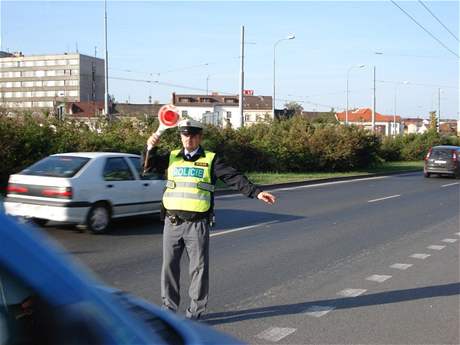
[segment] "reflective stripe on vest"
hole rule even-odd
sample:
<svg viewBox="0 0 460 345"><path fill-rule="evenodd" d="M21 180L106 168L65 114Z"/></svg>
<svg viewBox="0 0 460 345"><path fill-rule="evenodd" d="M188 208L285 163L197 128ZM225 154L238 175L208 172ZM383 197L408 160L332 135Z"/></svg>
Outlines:
<svg viewBox="0 0 460 345"><path fill-rule="evenodd" d="M167 187L163 196L163 203L165 208L171 210L179 210L197 212L207 212L211 206L211 194L214 190L214 186L211 182L211 165L216 153L205 151L205 155L200 157L197 161L193 162L184 160L179 150L171 151L169 159L169 165L167 173Z"/></svg>
<svg viewBox="0 0 460 345"><path fill-rule="evenodd" d="M203 182L197 182L199 183L193 182L177 182L168 180L166 183L166 187L172 189L176 188L177 187L196 188L213 192L215 191L215 186L211 184Z"/></svg>

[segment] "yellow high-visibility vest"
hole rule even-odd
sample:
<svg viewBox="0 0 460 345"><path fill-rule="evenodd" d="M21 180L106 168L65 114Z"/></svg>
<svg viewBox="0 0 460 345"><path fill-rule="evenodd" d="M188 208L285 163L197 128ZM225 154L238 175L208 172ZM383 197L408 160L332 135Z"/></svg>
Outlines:
<svg viewBox="0 0 460 345"><path fill-rule="evenodd" d="M163 204L166 209L199 212L207 212L211 206L211 193L215 191L211 179L211 165L216 153L205 151L205 155L200 157L196 162L186 161L179 154L180 150L175 150L170 153L169 162L169 166L167 172L167 178L166 189L163 196Z"/></svg>

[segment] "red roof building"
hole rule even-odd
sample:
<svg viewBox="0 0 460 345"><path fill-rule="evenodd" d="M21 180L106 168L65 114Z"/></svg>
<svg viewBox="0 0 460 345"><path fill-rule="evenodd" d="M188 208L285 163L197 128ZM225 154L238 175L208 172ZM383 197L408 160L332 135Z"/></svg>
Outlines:
<svg viewBox="0 0 460 345"><path fill-rule="evenodd" d="M382 134L387 135L399 134L402 133L401 120L401 116L397 115L383 115L377 112L376 111L374 120L375 122L375 131ZM372 129L372 109L366 108L359 108L361 109L348 110L348 123L350 124L359 126L368 129ZM337 120L341 123L346 123L346 111L336 113Z"/></svg>

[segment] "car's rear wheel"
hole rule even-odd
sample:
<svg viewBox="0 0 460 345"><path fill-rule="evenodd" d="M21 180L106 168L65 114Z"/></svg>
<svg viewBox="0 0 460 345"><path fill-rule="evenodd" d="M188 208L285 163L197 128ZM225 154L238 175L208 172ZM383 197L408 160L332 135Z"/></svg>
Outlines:
<svg viewBox="0 0 460 345"><path fill-rule="evenodd" d="M87 230L88 228L92 233L97 234L101 234L106 232L109 228L111 220L111 213L110 209L108 205L104 203L95 203L91 208L88 213L86 221Z"/></svg>
<svg viewBox="0 0 460 345"><path fill-rule="evenodd" d="M40 226L45 226L47 224L48 220L49 219L36 218L32 218L32 222L37 225Z"/></svg>
<svg viewBox="0 0 460 345"><path fill-rule="evenodd" d="M431 173L425 172L424 171L424 176L425 178L429 178L431 175Z"/></svg>

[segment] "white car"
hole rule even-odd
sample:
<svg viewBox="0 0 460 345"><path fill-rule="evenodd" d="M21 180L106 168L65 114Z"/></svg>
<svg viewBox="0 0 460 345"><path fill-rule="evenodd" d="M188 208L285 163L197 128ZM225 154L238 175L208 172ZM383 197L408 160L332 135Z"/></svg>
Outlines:
<svg viewBox="0 0 460 345"><path fill-rule="evenodd" d="M156 175L144 176L140 173L141 159L139 155L120 153L89 152L50 155L18 173L10 176L7 189L8 193L4 201L5 213L15 216L30 218L39 224L44 224L49 220L68 223L83 224L94 233L103 233L108 229L111 219L136 215L159 213L161 208L161 202L165 181Z"/></svg>

